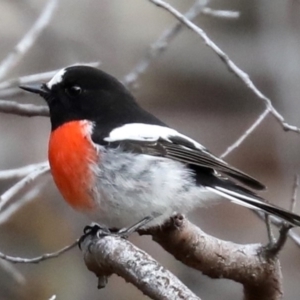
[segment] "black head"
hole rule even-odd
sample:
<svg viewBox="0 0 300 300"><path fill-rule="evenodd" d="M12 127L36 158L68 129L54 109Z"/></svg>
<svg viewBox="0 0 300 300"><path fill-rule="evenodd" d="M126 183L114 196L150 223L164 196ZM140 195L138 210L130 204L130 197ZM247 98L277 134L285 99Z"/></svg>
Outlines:
<svg viewBox="0 0 300 300"><path fill-rule="evenodd" d="M37 93L45 99L49 107L52 127L52 131L66 122L85 119L102 123L111 122L118 124L131 121L130 118L135 110L140 109L136 103L133 97L122 84L112 76L96 68L79 65L63 69L56 74L48 83L21 87L30 92Z"/></svg>

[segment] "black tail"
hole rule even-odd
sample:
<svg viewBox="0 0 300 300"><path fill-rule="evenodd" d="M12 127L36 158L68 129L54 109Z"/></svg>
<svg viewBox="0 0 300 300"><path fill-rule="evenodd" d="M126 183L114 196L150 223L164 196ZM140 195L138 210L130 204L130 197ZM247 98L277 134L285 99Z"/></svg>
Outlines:
<svg viewBox="0 0 300 300"><path fill-rule="evenodd" d="M230 200L235 203L253 209L260 210L267 213L278 217L294 226L300 226L300 216L283 209L271 204L264 202L264 200L250 191L233 183L227 181L225 182L219 180L220 185L216 185L212 187L206 187L215 193L220 195Z"/></svg>

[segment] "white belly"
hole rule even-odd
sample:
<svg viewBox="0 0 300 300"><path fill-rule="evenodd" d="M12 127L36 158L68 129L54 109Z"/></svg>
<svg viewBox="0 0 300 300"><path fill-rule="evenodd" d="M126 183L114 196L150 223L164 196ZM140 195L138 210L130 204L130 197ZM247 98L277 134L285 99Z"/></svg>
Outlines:
<svg viewBox="0 0 300 300"><path fill-rule="evenodd" d="M175 212L185 213L196 206L203 206L207 199L211 198L211 193L200 187L195 185L195 181L191 170L181 163L168 159L141 154L124 153L119 149L110 149L101 154L101 161L97 170L95 170L97 178L96 199L99 208L97 212L91 216L95 221L106 226L120 228L129 226L147 216L152 216L156 218L149 225L151 226L160 224Z"/></svg>

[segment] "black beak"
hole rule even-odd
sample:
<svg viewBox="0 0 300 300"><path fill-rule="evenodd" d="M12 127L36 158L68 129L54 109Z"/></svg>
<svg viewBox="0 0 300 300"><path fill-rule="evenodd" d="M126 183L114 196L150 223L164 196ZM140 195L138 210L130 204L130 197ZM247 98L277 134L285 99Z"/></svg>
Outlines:
<svg viewBox="0 0 300 300"><path fill-rule="evenodd" d="M24 90L33 93L38 94L43 97L46 98L48 94L49 96L50 91L48 87L44 84L37 83L37 84L24 85L20 86L19 87Z"/></svg>

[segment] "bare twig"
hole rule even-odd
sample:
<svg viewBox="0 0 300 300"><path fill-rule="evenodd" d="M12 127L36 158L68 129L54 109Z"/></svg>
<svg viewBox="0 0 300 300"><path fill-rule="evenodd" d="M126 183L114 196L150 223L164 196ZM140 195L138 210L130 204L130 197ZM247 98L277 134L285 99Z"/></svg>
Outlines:
<svg viewBox="0 0 300 300"><path fill-rule="evenodd" d="M264 111L248 129L235 141L232 145L228 147L224 153L220 155L220 158L224 158L235 149L239 147L250 134L259 126L269 113L270 111L269 107L267 107Z"/></svg>
<svg viewBox="0 0 300 300"><path fill-rule="evenodd" d="M5 170L1 170L0 173L0 180L6 180L18 178L23 177L36 170L42 168L40 167L45 167L49 165L48 161L47 161L39 163L28 165L26 166L14 169Z"/></svg>
<svg viewBox="0 0 300 300"><path fill-rule="evenodd" d="M0 258L10 262L13 263L33 264L39 263L46 260L54 258L56 258L62 254L70 250L79 244L78 243L79 240L77 239L76 241L69 245L57 251L51 253L47 253L37 257L33 258L29 258L15 257L4 254L1 251L0 254Z"/></svg>
<svg viewBox="0 0 300 300"><path fill-rule="evenodd" d="M49 300L56 300L57 297L58 296L54 295L50 297Z"/></svg>
<svg viewBox="0 0 300 300"><path fill-rule="evenodd" d="M299 248L300 246L300 238L299 234L294 231L292 228L288 233L289 236L294 242Z"/></svg>
<svg viewBox="0 0 300 300"><path fill-rule="evenodd" d="M279 236L277 240L269 243L266 247L265 252L266 250L266 255L269 257L275 257L281 251L284 246L289 235L288 234L290 230L293 226L287 223L282 221L281 222L279 233ZM293 194L291 200L291 204L290 206L291 212L294 212L297 195L297 192L299 184L299 178L296 174L293 187Z"/></svg>
<svg viewBox="0 0 300 300"><path fill-rule="evenodd" d="M96 274L98 278L98 287L100 288L105 286L108 276L114 273L122 277L127 281L130 282L152 299L160 300L161 299L187 299L192 300L201 299L194 294L175 276L163 267L147 253L137 248L127 240L114 236L107 236L100 238L94 236L87 236L81 244L81 248L84 255L84 259L88 269Z"/></svg>
<svg viewBox="0 0 300 300"><path fill-rule="evenodd" d="M297 200L297 196L299 185L299 175L295 175L294 179L293 192L292 199L291 197L290 211L293 212L295 211L296 202Z"/></svg>
<svg viewBox="0 0 300 300"><path fill-rule="evenodd" d="M266 247L266 253L268 257L273 257L277 255L283 248L285 244L288 237L288 233L289 231L292 227L290 224L284 223L279 230L279 235L278 239L274 242L270 244Z"/></svg>
<svg viewBox="0 0 300 300"><path fill-rule="evenodd" d="M300 237L292 228L288 233L288 235L294 242L299 248L300 246ZM282 226L282 220L274 216L269 216L271 223L275 226L279 228ZM265 220L265 213L261 211L255 210L250 210L253 212L257 215L260 219Z"/></svg>
<svg viewBox="0 0 300 300"><path fill-rule="evenodd" d="M270 215L266 213L264 213L265 215L265 220L267 231L268 238L269 242L269 244L273 244L275 242L275 238L272 230L272 225L271 227L272 222L270 218Z"/></svg>
<svg viewBox="0 0 300 300"><path fill-rule="evenodd" d="M293 189L293 196L291 202L291 211L294 211L296 200L296 195L299 183L299 176L297 175L296 174ZM294 242L299 248L300 246L300 238L299 234L294 231L292 229L288 231L287 234ZM281 228L283 223L282 220L277 217L273 216L269 216L271 223L280 229ZM258 217L264 220L265 218L265 213L262 212L257 210L252 210Z"/></svg>
<svg viewBox="0 0 300 300"><path fill-rule="evenodd" d="M32 104L21 104L17 102L14 101L0 100L0 112L8 114L12 114L20 116L32 117L39 116L49 116L49 110L47 106L39 106Z"/></svg>
<svg viewBox="0 0 300 300"><path fill-rule="evenodd" d="M16 46L10 54L1 62L0 67L0 80L5 77L10 70L17 65L24 55L30 48L34 43L43 30L47 27L52 17L58 2L57 0L50 0L45 7L37 20L32 27Z"/></svg>
<svg viewBox="0 0 300 300"><path fill-rule="evenodd" d="M49 171L49 167L48 165L40 167L38 170L32 172L25 177L14 185L1 195L0 200L0 212L6 204L18 193L23 190L26 186L35 180L40 176L44 174Z"/></svg>
<svg viewBox="0 0 300 300"><path fill-rule="evenodd" d="M16 267L9 262L4 260L1 260L0 263L0 267L9 275L10 275L13 280L20 285L24 285L26 280L25 279L23 275L16 269Z"/></svg>
<svg viewBox="0 0 300 300"><path fill-rule="evenodd" d="M17 195L20 197L14 197L13 201L9 201L8 205L7 205L1 210L0 215L0 225L4 223L9 220L12 215L29 202L37 198L40 194L42 189L47 182L47 181L43 180L45 181L37 183L35 181L34 186L35 187L29 188L28 187L27 191L21 191L23 192Z"/></svg>
<svg viewBox="0 0 300 300"><path fill-rule="evenodd" d="M208 47L212 49L225 64L229 70L241 80L259 99L263 101L277 121L279 122L285 131L292 131L300 134L300 130L298 127L288 124L283 117L273 106L270 99L265 96L254 84L247 73L242 70L230 59L228 55L217 46L207 35L202 29L189 20L172 6L164 1L160 0L148 0L151 2L160 7L164 9L170 13L192 30L202 39Z"/></svg>
<svg viewBox="0 0 300 300"><path fill-rule="evenodd" d="M146 71L153 60L165 51L167 47L170 43L178 34L181 30L183 26L179 21L171 27L165 30L158 39L158 40L153 43L150 47L148 51L140 61L136 65L131 72L124 77L122 81L125 86L130 89L134 89L136 87L138 78L142 74ZM186 12L185 17L191 20L195 18L202 10L208 2L207 0L197 0L191 8Z"/></svg>
<svg viewBox="0 0 300 300"><path fill-rule="evenodd" d="M231 19L235 19L239 18L240 14L240 13L236 11L220 10L216 10L206 7L201 11L201 15L202 14L214 17L221 18Z"/></svg>

